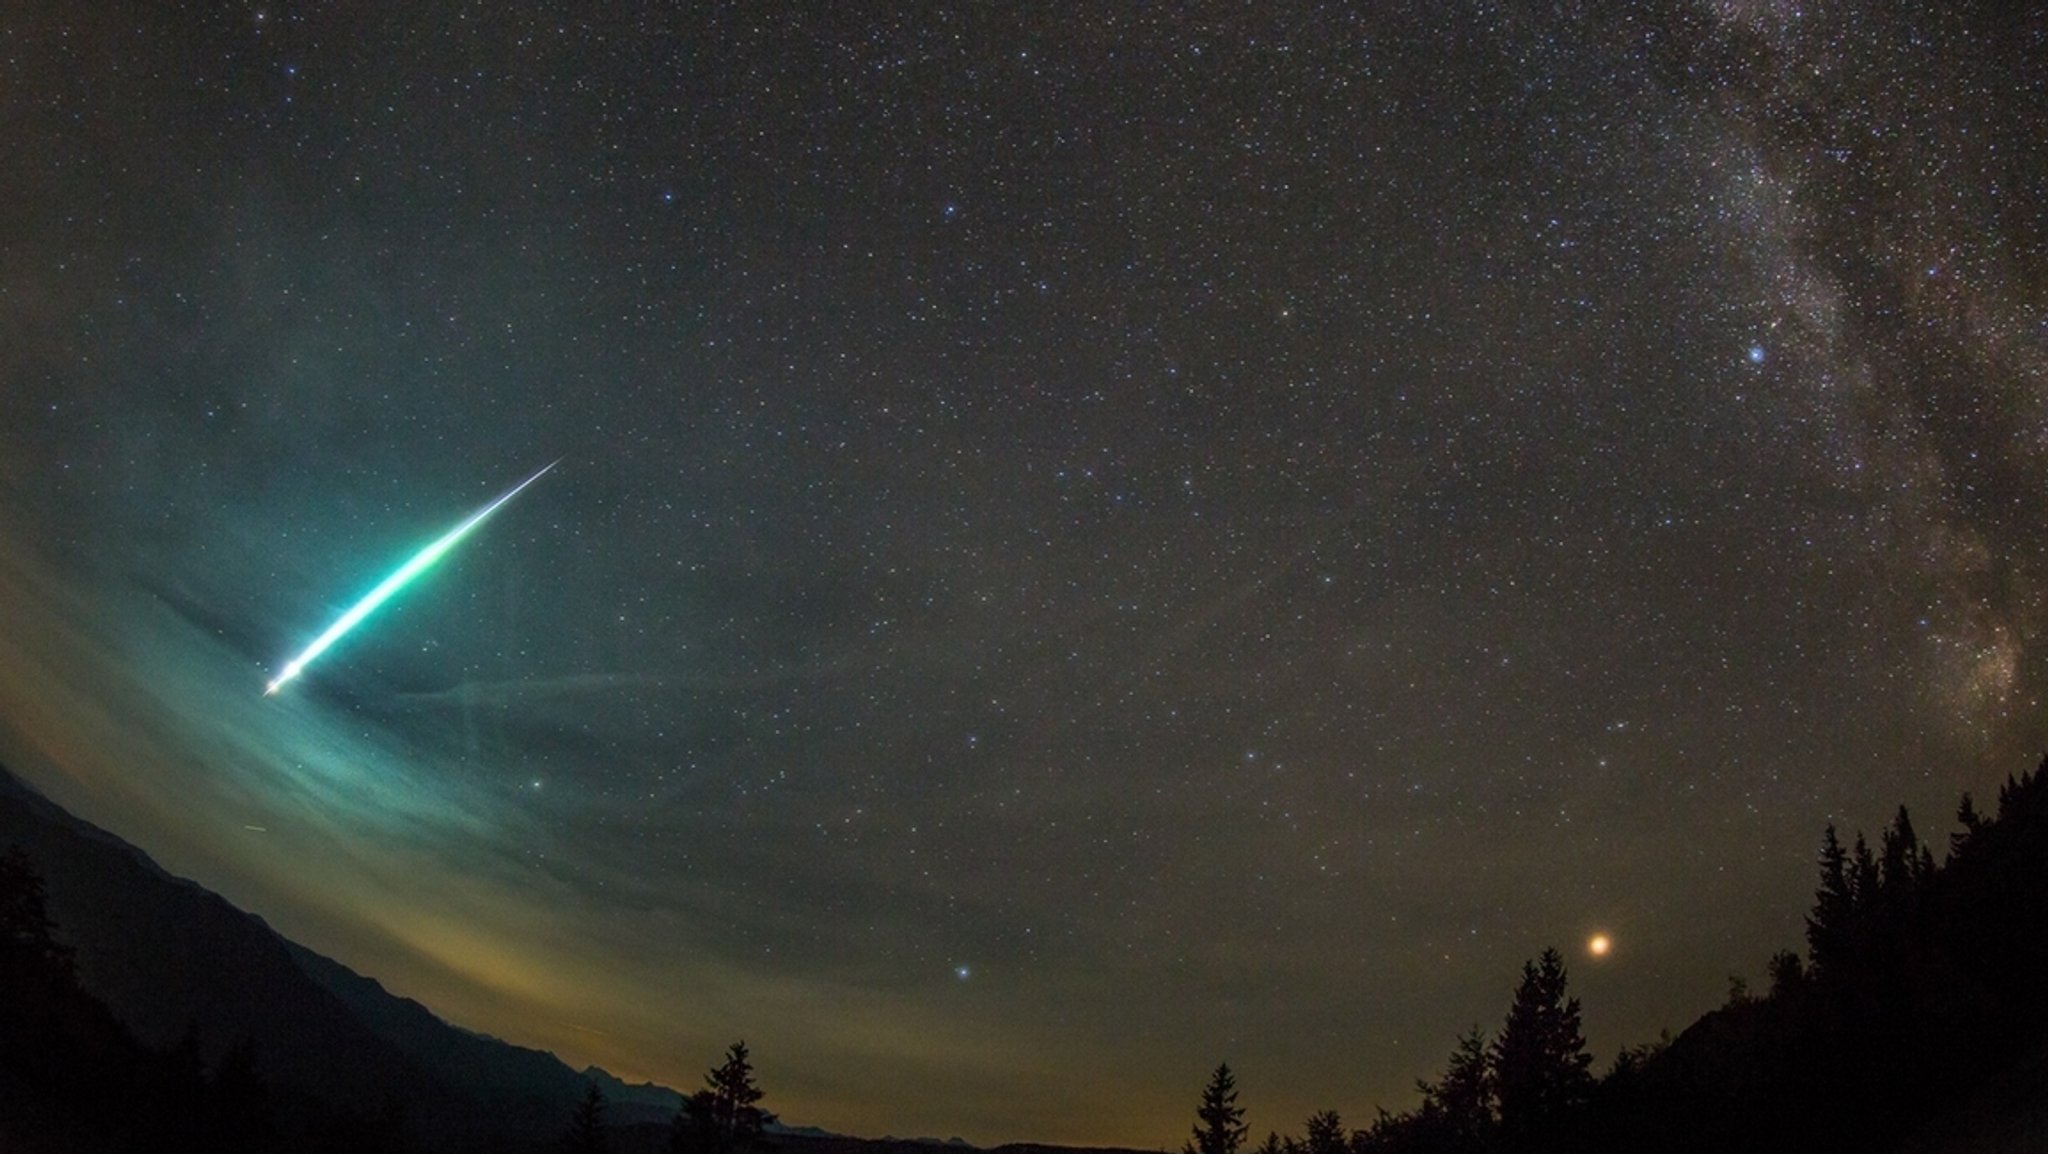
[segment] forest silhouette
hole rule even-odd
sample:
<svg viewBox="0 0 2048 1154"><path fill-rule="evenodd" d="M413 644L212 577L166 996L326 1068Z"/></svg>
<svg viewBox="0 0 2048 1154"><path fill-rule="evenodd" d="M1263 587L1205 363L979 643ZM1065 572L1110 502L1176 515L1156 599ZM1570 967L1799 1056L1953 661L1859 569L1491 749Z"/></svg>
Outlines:
<svg viewBox="0 0 2048 1154"><path fill-rule="evenodd" d="M1846 842L1832 825L1823 832L1804 956L1786 949L1770 959L1764 993L1732 981L1728 1001L1676 1036L1624 1050L1596 1077L1562 956L1552 948L1526 963L1502 1024L1492 1036L1475 1026L1456 1039L1441 1076L1418 1083L1419 1105L1350 1130L1335 1109L1310 1115L1299 1136L1272 1133L1250 1146L1234 1071L1219 1064L1201 1093L1184 1154L1560 1154L1565 1151L1974 1151L2048 1148L2048 767L2006 781L1989 816L1966 794L1939 861L1902 806L1873 846L1860 831ZM242 1038L207 1062L196 1027L168 1050L142 1044L81 981L35 863L17 847L0 855L0 1149L37 1154L135 1150L336 1154L427 1149L409 1125L406 1103L334 1100L269 1081L259 1046ZM605 1094L594 1082L555 1134L519 1134L501 1149L688 1154L751 1154L774 1144L817 1154L873 1143L775 1132L745 1042L735 1042L661 1129L607 1124Z"/></svg>
<svg viewBox="0 0 2048 1154"><path fill-rule="evenodd" d="M1769 987L1761 996L1733 978L1728 1001L1677 1036L1623 1050L1603 1077L1594 1078L1562 958L1554 948L1527 963L1502 1027L1491 1039L1476 1026L1458 1039L1440 1078L1418 1083L1421 1105L1347 1133L1333 1110L1311 1115L1300 1138L1270 1133L1255 1154L1542 1154L1641 1151L1712 1154L1726 1151L2048 1150L2048 828L2048 760L2034 771L2004 783L1990 818L1965 794L1942 862L1920 839L1903 805L1873 849L1860 831L1847 846L1831 824L1822 835L1815 903L1806 920L1807 954L1783 950L1768 961ZM1204 1091L1189 1154L1238 1154L1242 1114L1229 1068L1222 1066Z"/></svg>

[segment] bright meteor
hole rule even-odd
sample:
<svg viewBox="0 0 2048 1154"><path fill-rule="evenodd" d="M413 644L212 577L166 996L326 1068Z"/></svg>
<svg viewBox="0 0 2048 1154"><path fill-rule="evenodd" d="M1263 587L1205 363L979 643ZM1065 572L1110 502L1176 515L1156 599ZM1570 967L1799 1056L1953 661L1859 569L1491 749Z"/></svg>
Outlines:
<svg viewBox="0 0 2048 1154"><path fill-rule="evenodd" d="M300 654L285 665L275 678L268 682L265 695L274 695L284 684L298 676L306 666L398 591L431 566L494 512L560 463L557 459L479 510L414 556L403 566L380 583L338 619Z"/></svg>

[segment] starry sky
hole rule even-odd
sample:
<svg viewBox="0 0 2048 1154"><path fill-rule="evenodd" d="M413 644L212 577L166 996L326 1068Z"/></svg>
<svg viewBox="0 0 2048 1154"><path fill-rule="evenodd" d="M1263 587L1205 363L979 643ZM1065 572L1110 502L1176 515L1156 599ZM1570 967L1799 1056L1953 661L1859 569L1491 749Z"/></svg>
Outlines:
<svg viewBox="0 0 2048 1154"><path fill-rule="evenodd" d="M1564 947L1597 1059L1688 1023L1800 934L1822 824L1876 828L1904 801L1938 840L1957 797L2029 766L2048 741L2048 17L2037 6L1690 0L1654 5L1494 2L1086 4L26 3L0 15L0 759L63 803L317 948L474 1029L687 1088L740 1036L787 1120L855 1132L1177 1145L1212 1065L1236 1067L1255 1132L1295 1129L1311 1109L1406 1108L1467 1025L1497 1026L1524 958ZM365 589L479 506L557 457L562 463L274 698L263 684Z"/></svg>

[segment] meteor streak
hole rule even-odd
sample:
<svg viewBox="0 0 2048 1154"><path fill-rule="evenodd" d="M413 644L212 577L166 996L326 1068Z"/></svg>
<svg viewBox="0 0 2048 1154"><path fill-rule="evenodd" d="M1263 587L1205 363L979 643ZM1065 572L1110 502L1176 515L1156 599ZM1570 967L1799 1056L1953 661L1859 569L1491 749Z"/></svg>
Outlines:
<svg viewBox="0 0 2048 1154"><path fill-rule="evenodd" d="M430 567L494 512L560 463L558 458L472 515L411 558L407 563L380 583L338 619L300 654L285 665L275 678L268 682L264 695L274 695L287 682L298 676L306 666L399 590Z"/></svg>

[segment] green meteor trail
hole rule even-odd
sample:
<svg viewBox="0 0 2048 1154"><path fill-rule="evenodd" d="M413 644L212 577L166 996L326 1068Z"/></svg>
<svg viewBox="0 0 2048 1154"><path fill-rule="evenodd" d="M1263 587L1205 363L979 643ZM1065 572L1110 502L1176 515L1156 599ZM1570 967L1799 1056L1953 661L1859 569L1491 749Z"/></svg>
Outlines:
<svg viewBox="0 0 2048 1154"><path fill-rule="evenodd" d="M430 567L494 512L560 463L557 459L479 510L414 556L403 566L380 583L338 619L300 654L285 665L279 674L266 685L265 696L274 695L287 682L298 676L306 666L404 586Z"/></svg>

